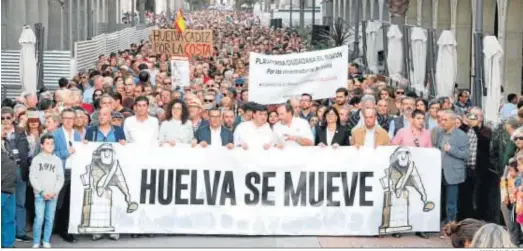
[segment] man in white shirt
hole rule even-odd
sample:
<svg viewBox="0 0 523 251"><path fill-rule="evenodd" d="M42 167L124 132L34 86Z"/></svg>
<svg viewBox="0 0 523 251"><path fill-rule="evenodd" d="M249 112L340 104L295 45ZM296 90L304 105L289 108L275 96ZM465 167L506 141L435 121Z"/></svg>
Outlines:
<svg viewBox="0 0 523 251"><path fill-rule="evenodd" d="M294 111L292 106L288 104L285 104L278 107L277 111L280 121L273 126L273 130L276 138L277 146L282 149L285 146L313 146L313 138L312 131L307 121L301 118L294 116Z"/></svg>
<svg viewBox="0 0 523 251"><path fill-rule="evenodd" d="M250 121L243 122L239 124L234 133L234 144L239 147L241 147L245 150L251 148L260 148L269 149L274 143L274 135L272 130L267 122L267 108L262 105L253 105L253 119Z"/></svg>
<svg viewBox="0 0 523 251"><path fill-rule="evenodd" d="M157 145L158 141L159 125L157 118L149 116L148 111L149 105L149 101L146 96L141 96L136 98L135 103L136 115L130 117L125 120L124 127L124 132L128 143L135 143L149 145Z"/></svg>

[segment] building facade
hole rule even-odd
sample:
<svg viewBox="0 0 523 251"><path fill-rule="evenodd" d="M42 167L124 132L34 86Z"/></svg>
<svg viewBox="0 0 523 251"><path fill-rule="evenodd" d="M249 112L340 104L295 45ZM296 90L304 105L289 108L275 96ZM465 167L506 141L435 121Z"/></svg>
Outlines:
<svg viewBox="0 0 523 251"><path fill-rule="evenodd" d="M473 32L474 22L473 14L475 10L476 0L410 0L406 15L406 24L436 29L439 36L443 30L450 30L454 31L457 43L458 76L456 81L460 88L469 88L474 71L473 66ZM503 83L505 94L512 93L521 94L523 81L523 0L483 0L483 34L497 36L504 52L502 63L503 73ZM330 0L322 2L322 13L325 19L342 18L352 25L354 25L356 11L356 0ZM378 20L389 21L388 5L386 0L361 0L359 11L361 20Z"/></svg>

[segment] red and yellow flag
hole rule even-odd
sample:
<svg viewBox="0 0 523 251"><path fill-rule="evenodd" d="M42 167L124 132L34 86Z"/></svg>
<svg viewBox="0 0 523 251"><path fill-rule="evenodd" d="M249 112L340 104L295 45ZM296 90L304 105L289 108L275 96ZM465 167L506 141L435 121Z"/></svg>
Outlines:
<svg viewBox="0 0 523 251"><path fill-rule="evenodd" d="M179 32L181 33L185 31L185 22L183 14L181 7L177 12L175 20L174 28Z"/></svg>

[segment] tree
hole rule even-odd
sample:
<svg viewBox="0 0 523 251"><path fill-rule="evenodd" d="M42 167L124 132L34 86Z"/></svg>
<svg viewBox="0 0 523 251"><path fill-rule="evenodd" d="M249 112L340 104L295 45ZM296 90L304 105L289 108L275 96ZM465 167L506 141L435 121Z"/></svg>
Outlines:
<svg viewBox="0 0 523 251"><path fill-rule="evenodd" d="M391 16L391 23L400 25L404 25L405 23L405 18L406 14L409 4L409 0L388 0L388 9Z"/></svg>

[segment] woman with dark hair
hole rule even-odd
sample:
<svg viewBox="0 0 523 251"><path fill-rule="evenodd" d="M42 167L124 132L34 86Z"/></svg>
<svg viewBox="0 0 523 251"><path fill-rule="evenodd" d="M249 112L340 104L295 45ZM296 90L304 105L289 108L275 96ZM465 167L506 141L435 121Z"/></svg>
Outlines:
<svg viewBox="0 0 523 251"><path fill-rule="evenodd" d="M278 121L279 123L279 118L277 112L273 110L274 111L270 111L268 115L268 122L271 127L272 129L273 127L273 125L277 123Z"/></svg>
<svg viewBox="0 0 523 251"><path fill-rule="evenodd" d="M92 98L93 102L101 97L103 94L104 93L103 90L99 89L95 89L97 90L93 91L93 95Z"/></svg>
<svg viewBox="0 0 523 251"><path fill-rule="evenodd" d="M415 109L420 110L421 110L421 111L426 113L427 111L428 103L425 99L419 98L418 97L415 101Z"/></svg>
<svg viewBox="0 0 523 251"><path fill-rule="evenodd" d="M330 146L336 148L340 146L350 146L349 136L349 132L347 128L341 125L340 120L340 116L337 110L333 106L326 109L324 116L324 122L316 129L315 138L315 144L321 147Z"/></svg>
<svg viewBox="0 0 523 251"><path fill-rule="evenodd" d="M161 124L159 134L159 141L162 145L166 143L172 146L178 143L185 144L190 144L194 137L194 133L191 121L189 121L189 114L188 109L184 102L179 99L175 99L168 104L166 112L166 120Z"/></svg>

